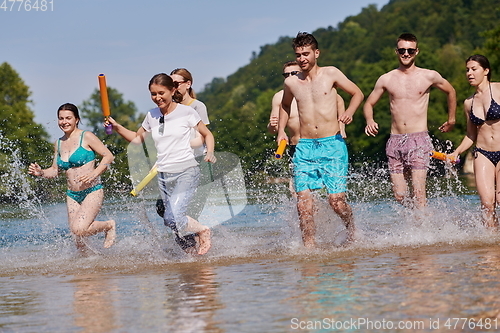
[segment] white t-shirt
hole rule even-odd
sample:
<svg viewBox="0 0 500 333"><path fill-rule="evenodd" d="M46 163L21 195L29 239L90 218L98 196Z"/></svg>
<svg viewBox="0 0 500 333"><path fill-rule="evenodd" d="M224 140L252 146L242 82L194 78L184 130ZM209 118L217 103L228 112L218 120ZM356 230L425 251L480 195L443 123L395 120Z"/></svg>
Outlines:
<svg viewBox="0 0 500 333"><path fill-rule="evenodd" d="M210 123L209 120L206 105L202 102L196 99L193 99L189 105L191 107L198 113L201 119L206 126ZM203 144L202 146L194 148L194 153L196 157L202 156L207 153L206 152L206 146ZM192 130L191 135L191 139L193 139L200 135L196 130Z"/></svg>
<svg viewBox="0 0 500 333"><path fill-rule="evenodd" d="M209 120L206 105L202 102L196 99L193 99L189 106L196 110L204 124L207 125L210 123Z"/></svg>
<svg viewBox="0 0 500 333"><path fill-rule="evenodd" d="M160 120L162 116L161 111L157 108L150 110L143 121L142 126L146 131L151 133L157 152L157 167L159 172L177 173L198 165L194 157L193 150L190 145L191 129L197 126L201 119L197 112L192 107L179 104L172 112L165 116L163 126ZM160 128L161 124L163 127L163 134L160 136Z"/></svg>

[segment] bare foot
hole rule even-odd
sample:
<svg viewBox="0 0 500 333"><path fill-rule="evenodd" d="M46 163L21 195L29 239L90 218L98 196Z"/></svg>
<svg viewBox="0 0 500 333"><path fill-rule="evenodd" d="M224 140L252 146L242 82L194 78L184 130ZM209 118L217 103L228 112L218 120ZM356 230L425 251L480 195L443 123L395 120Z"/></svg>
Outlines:
<svg viewBox="0 0 500 333"><path fill-rule="evenodd" d="M491 216L485 217L483 219L483 223L485 227L489 230L494 231L492 232L497 232L499 227L499 222L495 215Z"/></svg>
<svg viewBox="0 0 500 333"><path fill-rule="evenodd" d="M104 248L109 248L114 244L116 237L116 224L114 220L112 220L108 221L112 224L112 228L105 232L105 237Z"/></svg>
<svg viewBox="0 0 500 333"><path fill-rule="evenodd" d="M186 248L184 251L188 254L192 256L194 256L198 254L197 249L196 251L196 247L188 247L190 248ZM195 238L198 239L198 237Z"/></svg>
<svg viewBox="0 0 500 333"><path fill-rule="evenodd" d="M314 240L310 240L306 241L304 239L303 244L304 242L304 247L309 249L313 249L316 248L316 244Z"/></svg>
<svg viewBox="0 0 500 333"><path fill-rule="evenodd" d="M346 232L346 238L344 242L342 242L340 246L345 247L349 246L358 241L359 236L358 233L358 229L351 228L347 228L345 232Z"/></svg>
<svg viewBox="0 0 500 333"><path fill-rule="evenodd" d="M354 243L355 242L355 238L351 236L348 236L340 245L340 247L347 247Z"/></svg>
<svg viewBox="0 0 500 333"><path fill-rule="evenodd" d="M499 230L499 229L498 225L494 225L494 224L492 225L485 225L486 229L492 232L498 232Z"/></svg>
<svg viewBox="0 0 500 333"><path fill-rule="evenodd" d="M353 228L347 228L347 240L348 242L352 242L356 240L357 236L356 237L357 231L357 229Z"/></svg>
<svg viewBox="0 0 500 333"><path fill-rule="evenodd" d="M198 252L199 256L207 253L211 246L211 233L209 228L206 229L200 232L198 232L198 241L199 245Z"/></svg>
<svg viewBox="0 0 500 333"><path fill-rule="evenodd" d="M85 243L82 236L75 236L75 242L77 249L81 255L85 256L89 256L91 253L92 252Z"/></svg>

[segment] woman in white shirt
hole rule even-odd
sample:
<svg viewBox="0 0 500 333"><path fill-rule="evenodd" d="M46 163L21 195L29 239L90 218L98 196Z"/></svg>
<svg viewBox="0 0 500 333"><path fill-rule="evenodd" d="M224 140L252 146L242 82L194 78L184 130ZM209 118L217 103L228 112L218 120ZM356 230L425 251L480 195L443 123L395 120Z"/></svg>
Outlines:
<svg viewBox="0 0 500 333"><path fill-rule="evenodd" d="M192 87L193 82L193 78L191 74L187 69L183 68L178 68L173 70L170 74L174 82L178 83L178 90L182 95L182 100L180 103L184 105L190 106L197 111L205 125L208 125L209 123L208 115L206 105L202 102L196 99L196 95Z"/></svg>
<svg viewBox="0 0 500 333"><path fill-rule="evenodd" d="M197 253L201 255L207 253L211 245L210 229L187 215L187 208L195 192L199 182L200 172L199 167L190 144L191 128L196 129L202 136L207 148L207 152L204 158L205 161L214 163L216 159L214 155L214 138L198 114L193 108L180 104L182 97L177 89L177 85L168 74L162 73L154 76L149 83L150 96L157 107L149 111L140 128L135 132L125 128L109 116L109 121L117 133L130 142L142 143L146 135L150 133L155 144L157 152L157 165L159 186L165 209L163 217L165 225L171 228L178 237L182 238L186 235L195 233L197 242Z"/></svg>
<svg viewBox="0 0 500 333"><path fill-rule="evenodd" d="M205 125L210 124L206 105L202 102L196 99L196 95L192 87L193 81L192 75L186 68L175 68L170 74L174 82L178 84L178 88L177 89L182 96L182 101L179 103L192 107L197 112ZM192 136L191 145L195 151L195 156L199 158L204 154L205 148L203 144L203 137L197 132L193 130Z"/></svg>

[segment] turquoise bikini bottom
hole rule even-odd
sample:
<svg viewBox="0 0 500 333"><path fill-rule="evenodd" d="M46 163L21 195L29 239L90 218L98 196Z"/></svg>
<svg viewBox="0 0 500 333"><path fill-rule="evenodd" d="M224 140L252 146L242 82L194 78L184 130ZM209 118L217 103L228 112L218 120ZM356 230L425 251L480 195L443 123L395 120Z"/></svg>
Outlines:
<svg viewBox="0 0 500 333"><path fill-rule="evenodd" d="M98 184L86 189L85 189L81 191L73 191L68 189L66 193L68 197L72 198L74 200L78 203L81 204L87 196L89 194L93 192L103 188L103 184Z"/></svg>

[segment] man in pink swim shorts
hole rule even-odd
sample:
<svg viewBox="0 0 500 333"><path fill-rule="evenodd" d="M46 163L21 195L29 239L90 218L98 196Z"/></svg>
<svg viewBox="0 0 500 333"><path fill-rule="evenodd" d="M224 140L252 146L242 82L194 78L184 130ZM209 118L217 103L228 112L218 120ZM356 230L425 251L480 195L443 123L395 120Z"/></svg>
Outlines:
<svg viewBox="0 0 500 333"><path fill-rule="evenodd" d="M373 108L385 92L389 93L391 117L391 136L387 143L386 152L389 162L389 168L394 195L397 201L408 207L421 208L426 207L426 180L429 163L429 154L433 147L428 133L427 122L427 111L431 86L435 87L447 94L448 114L448 121L438 128L442 132L449 132L455 124L456 102L456 93L451 84L436 71L420 68L415 65L415 59L419 52L416 38L413 34L403 33L397 40L397 46L395 51L399 61L399 67L379 77L372 92L365 103L363 109L366 122L365 133L370 136L375 136L378 132L378 124L374 121ZM410 195L409 187L406 178L410 178L413 189L413 195Z"/></svg>
<svg viewBox="0 0 500 333"><path fill-rule="evenodd" d="M403 134L392 134L386 144L386 153L388 160L389 169L390 173L402 174L405 172L413 170L428 170L430 159L429 151L433 149L432 141L427 131L423 132L419 132Z"/></svg>

